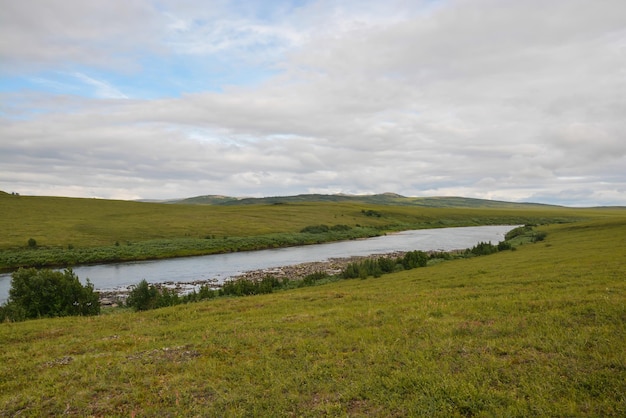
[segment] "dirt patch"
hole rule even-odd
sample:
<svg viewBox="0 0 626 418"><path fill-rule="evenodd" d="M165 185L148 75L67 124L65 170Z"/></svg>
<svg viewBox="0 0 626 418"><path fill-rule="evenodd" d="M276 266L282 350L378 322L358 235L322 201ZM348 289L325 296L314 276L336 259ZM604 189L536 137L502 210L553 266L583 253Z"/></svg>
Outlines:
<svg viewBox="0 0 626 418"><path fill-rule="evenodd" d="M139 361L143 363L173 362L178 363L184 362L200 356L199 352L191 349L187 346L179 346L177 347L167 347L140 352L127 356L127 360L132 361Z"/></svg>

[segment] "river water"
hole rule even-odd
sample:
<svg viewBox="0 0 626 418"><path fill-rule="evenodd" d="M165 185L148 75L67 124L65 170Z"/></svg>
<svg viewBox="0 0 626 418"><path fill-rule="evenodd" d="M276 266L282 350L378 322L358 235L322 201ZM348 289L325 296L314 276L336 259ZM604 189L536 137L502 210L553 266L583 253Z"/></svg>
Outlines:
<svg viewBox="0 0 626 418"><path fill-rule="evenodd" d="M216 279L219 283L248 271L319 261L325 261L331 258L338 258L417 250L427 251L436 250L446 251L469 248L480 242L491 242L495 244L504 239L504 235L516 226L489 226L411 230L373 238L285 248L169 259L162 260L81 266L77 266L72 269L83 283L88 277L97 290L114 290L136 284L145 278L149 283L182 282L186 283ZM0 279L0 304L6 302L10 288L11 274L1 274Z"/></svg>

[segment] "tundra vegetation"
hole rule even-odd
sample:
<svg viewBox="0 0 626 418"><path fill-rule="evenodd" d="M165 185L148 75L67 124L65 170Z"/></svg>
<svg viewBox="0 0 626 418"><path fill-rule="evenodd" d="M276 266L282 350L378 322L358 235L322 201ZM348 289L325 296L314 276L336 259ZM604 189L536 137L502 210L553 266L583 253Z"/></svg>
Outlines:
<svg viewBox="0 0 626 418"><path fill-rule="evenodd" d="M626 416L626 285L624 270L626 263L626 210L622 209L548 210L544 212L516 213L518 224L536 223L540 239L517 245L524 232L510 238L516 251L499 251L484 257L469 256L445 261L428 259L428 267L397 271L362 280L312 281L319 285L244 297L226 297L138 312L128 309L104 310L102 315L50 318L0 324L0 410L4 416L443 416ZM392 207L372 208L382 213L382 217L357 217L361 210L369 207L354 206L356 220L336 219L330 213L292 223L294 233L309 225L335 225L390 221L390 212L415 220L419 210L399 211ZM71 236L75 248L84 245L75 235L41 235L22 229L18 246L26 247L30 236L42 247ZM468 212L454 208L440 219L452 219L455 213L481 219L504 219L491 210ZM437 223L436 210L428 222ZM117 237L122 247L126 238ZM540 219L552 219L547 226Z"/></svg>
<svg viewBox="0 0 626 418"><path fill-rule="evenodd" d="M4 306L0 306L0 322L6 320L18 321L28 319L77 315L96 315L100 313L100 298L87 278L87 285L82 285L78 278L70 268L62 272L47 269L41 270L31 268L17 270L12 276L11 287L9 297L9 302Z"/></svg>
<svg viewBox="0 0 626 418"><path fill-rule="evenodd" d="M437 260L449 260L454 258L487 255L500 251L514 249L510 241L504 240L495 245L490 242L481 242L463 252L439 252L409 251L400 256L388 255L365 259L350 263L338 274L331 276L323 272L315 272L306 276L301 280L292 281L288 276L280 280L270 275L258 279L240 278L229 280L217 289L203 284L199 290L180 296L176 291L165 286L150 284L144 279L132 288L124 305L137 311L141 311L220 297L257 295L304 286L309 286L344 279L379 277L383 274L423 267ZM98 298L87 278L87 285L83 287L70 268L62 274L48 269L37 270L33 268L19 270L13 274L9 300L6 306L0 306L0 322L58 316L81 315L91 315L100 313L92 307L98 303ZM519 244L536 241L537 234L530 225L512 230L507 236L511 239L516 238ZM336 228L323 225L316 225L304 228L309 232L323 233ZM123 305L125 301L117 301Z"/></svg>
<svg viewBox="0 0 626 418"><path fill-rule="evenodd" d="M0 271L9 271L22 267L64 267L83 264L166 258L281 247L369 237L399 230L501 224L539 224L569 222L593 216L593 210L534 205L520 205L510 204L493 207L479 207L475 201L468 200L474 207L448 207L398 206L367 203L356 200L315 202L297 201L280 204L244 204L231 206L171 204L51 197L39 197L12 195L0 192L0 265Z"/></svg>

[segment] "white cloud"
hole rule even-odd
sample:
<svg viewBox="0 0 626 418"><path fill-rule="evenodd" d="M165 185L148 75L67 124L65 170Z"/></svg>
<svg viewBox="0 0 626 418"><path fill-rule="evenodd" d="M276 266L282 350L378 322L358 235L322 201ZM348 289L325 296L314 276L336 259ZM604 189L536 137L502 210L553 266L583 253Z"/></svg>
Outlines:
<svg viewBox="0 0 626 418"><path fill-rule="evenodd" d="M126 0L122 2L67 0L30 0L21 2L4 1L0 18L0 57L3 72L11 73L41 69L57 66L63 69L76 63L108 68L136 68L132 55L142 50L158 48L160 18L153 5L143 0Z"/></svg>
<svg viewBox="0 0 626 418"><path fill-rule="evenodd" d="M107 197L133 196L155 198L215 193L231 195L271 195L325 191L354 193L391 191L409 195L450 194L506 200L529 200L573 204L626 204L626 143L622 140L626 107L625 86L626 7L622 1L503 2L492 0L429 2L341 2L312 1L300 7L232 9L226 0L209 9L193 2L161 2L158 7L147 1L131 1L119 8L97 2L97 9L78 4L72 18L55 13L42 3L39 16L54 19L31 33L16 23L0 29L7 36L26 40L24 52L3 44L2 53L11 65L67 71L94 90L99 98L125 98L124 89L107 80L118 80L101 72L89 73L87 65L140 70L139 50L152 51L185 64L188 54L203 59L208 67L213 59L280 70L276 75L254 86L224 86L220 93L203 91L155 100L103 100L29 93L5 93L2 99L0 161L8 170L0 186L24 193L47 194L47 190ZM103 32L93 29L86 22L101 12L108 27ZM36 17L22 17L14 5L11 16L31 28ZM68 27L63 38L51 35L63 25Z"/></svg>
<svg viewBox="0 0 626 418"><path fill-rule="evenodd" d="M94 88L96 97L102 98L117 99L126 99L129 97L123 93L111 84L104 81L93 78L78 72L71 74L71 75L82 82Z"/></svg>

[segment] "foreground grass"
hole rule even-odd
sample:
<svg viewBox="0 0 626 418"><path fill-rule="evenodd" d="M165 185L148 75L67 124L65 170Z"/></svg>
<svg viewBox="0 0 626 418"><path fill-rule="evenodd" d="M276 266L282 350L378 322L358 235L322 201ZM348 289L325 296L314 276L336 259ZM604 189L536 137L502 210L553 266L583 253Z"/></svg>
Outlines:
<svg viewBox="0 0 626 418"><path fill-rule="evenodd" d="M49 197L15 196L0 192L0 265L0 270L6 271L20 267L63 266L94 263L165 258L297 245L343 239L360 238L391 231L452 226L569 222L595 216L607 216L608 211L551 207L491 208L433 208L326 202L228 206L175 205L92 199ZM352 229L346 233L300 234L303 227L321 224L332 225L346 225ZM30 249L28 243L31 238L34 245Z"/></svg>
<svg viewBox="0 0 626 418"><path fill-rule="evenodd" d="M626 253L626 217L616 217L597 221L545 227L547 240L490 256L446 262L430 267L364 280L348 280L319 286L259 296L217 300L140 313L117 311L99 317L50 319L0 325L0 415L199 416L626 416Z"/></svg>

